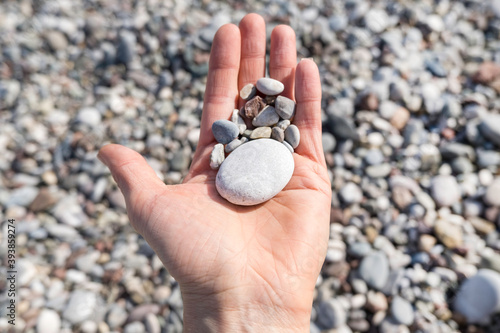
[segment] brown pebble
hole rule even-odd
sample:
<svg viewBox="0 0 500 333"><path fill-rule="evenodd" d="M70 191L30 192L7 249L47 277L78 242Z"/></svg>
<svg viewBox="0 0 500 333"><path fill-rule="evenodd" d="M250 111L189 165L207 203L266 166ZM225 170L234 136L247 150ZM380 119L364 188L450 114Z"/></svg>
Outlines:
<svg viewBox="0 0 500 333"><path fill-rule="evenodd" d="M406 108L400 107L399 108L398 107L390 120L391 125L397 129L401 131L406 125L408 121L410 118L410 113Z"/></svg>
<svg viewBox="0 0 500 333"><path fill-rule="evenodd" d="M379 105L378 97L373 93L369 93L367 94L361 98L360 103L359 105L362 110L376 111L378 109Z"/></svg>
<svg viewBox="0 0 500 333"><path fill-rule="evenodd" d="M259 96L256 96L245 103L244 109L245 111L244 116L249 119L253 119L266 105L266 104L263 99Z"/></svg>
<svg viewBox="0 0 500 333"><path fill-rule="evenodd" d="M500 65L497 64L493 62L483 62L480 66L477 72L474 74L473 79L474 82L483 84L487 84L493 81L497 78L500 77Z"/></svg>
<svg viewBox="0 0 500 333"><path fill-rule="evenodd" d="M400 186L395 186L392 191L392 197L393 201L400 210L405 210L412 201L413 197L413 195L407 188Z"/></svg>
<svg viewBox="0 0 500 333"><path fill-rule="evenodd" d="M57 197L56 197L48 190L49 189L44 187L40 191L31 204L30 203L29 209L34 212L38 212L43 211L51 207L56 203L57 203Z"/></svg>

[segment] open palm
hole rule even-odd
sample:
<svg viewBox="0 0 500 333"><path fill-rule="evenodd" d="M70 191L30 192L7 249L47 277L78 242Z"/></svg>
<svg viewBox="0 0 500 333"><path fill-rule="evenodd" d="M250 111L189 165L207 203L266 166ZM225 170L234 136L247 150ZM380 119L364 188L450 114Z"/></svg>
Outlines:
<svg viewBox="0 0 500 333"><path fill-rule="evenodd" d="M243 105L238 98L239 89L265 75L266 34L264 20L256 14L248 14L239 25L225 25L218 30L213 43L201 125L200 140L189 172L182 185L166 186L138 153L119 145L109 145L102 148L98 156L110 169L125 197L130 220L135 229L147 240L181 287L185 306L202 307L192 311L200 315L204 308L215 307L247 313L262 313L261 318L247 318L248 322L258 322L269 315L276 314L272 327L290 325L292 318L304 318L304 325L308 325L315 283L326 252L328 240L331 188L326 169L321 143L321 90L318 69L311 60L303 60L297 66L295 35L290 27L278 26L272 32L269 75L285 84L284 95L297 101L297 109L294 122L301 130L301 142L294 153L295 169L292 178L284 190L267 202L254 206L237 206L228 202L217 193L215 186L216 171L209 168L209 155L215 142L210 129L215 120L229 118L234 108Z"/></svg>

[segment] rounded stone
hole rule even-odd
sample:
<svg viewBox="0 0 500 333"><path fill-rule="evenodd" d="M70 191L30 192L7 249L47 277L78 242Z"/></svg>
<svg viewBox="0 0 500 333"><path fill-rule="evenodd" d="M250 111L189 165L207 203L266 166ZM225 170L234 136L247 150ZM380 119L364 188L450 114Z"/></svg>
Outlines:
<svg viewBox="0 0 500 333"><path fill-rule="evenodd" d="M277 114L283 119L287 120L292 118L293 117L295 113L296 105L294 101L284 96L278 96L275 101L275 106Z"/></svg>
<svg viewBox="0 0 500 333"><path fill-rule="evenodd" d="M287 184L292 176L294 168L294 161L292 156L283 144L271 139L259 139L242 145L228 156L218 171L216 179L216 187L220 195L233 204L248 206L262 203L270 199L280 192Z"/></svg>
<svg viewBox="0 0 500 333"><path fill-rule="evenodd" d="M389 277L390 270L389 266L389 262L385 254L381 252L376 252L365 257L362 261L359 268L359 274L362 279L370 286L378 290L382 289L385 285Z"/></svg>
<svg viewBox="0 0 500 333"><path fill-rule="evenodd" d="M293 125L291 125L286 128L285 133L285 140L295 149L299 145L300 141L300 132L297 126Z"/></svg>
<svg viewBox="0 0 500 333"><path fill-rule="evenodd" d="M36 332L53 333L60 333L61 320L59 315L56 311L49 309L43 309L38 317L36 327Z"/></svg>
<svg viewBox="0 0 500 333"><path fill-rule="evenodd" d="M337 328L345 324L347 319L347 315L341 303L337 300L333 299L328 300L320 304L318 312L319 322L323 327L328 329Z"/></svg>
<svg viewBox="0 0 500 333"><path fill-rule="evenodd" d="M359 186L354 183L350 182L344 185L339 192L339 195L342 200L347 204L360 203L363 199L363 193Z"/></svg>
<svg viewBox="0 0 500 333"><path fill-rule="evenodd" d="M440 206L450 206L454 204L459 201L461 197L461 193L460 188L455 178L451 176L444 175L440 175L433 178L431 188L431 193L432 197L436 203Z"/></svg>
<svg viewBox="0 0 500 333"><path fill-rule="evenodd" d="M265 127L258 127L253 130L250 135L250 139L254 139L269 138L271 137L272 131L271 127L267 127L263 126Z"/></svg>
<svg viewBox="0 0 500 333"><path fill-rule="evenodd" d="M283 142L284 140L284 130L279 127L273 127L272 129L271 138L280 142Z"/></svg>
<svg viewBox="0 0 500 333"><path fill-rule="evenodd" d="M256 93L256 89L254 85L251 83L249 83L243 87L240 91L240 98L244 99L242 100L247 100L252 98Z"/></svg>
<svg viewBox="0 0 500 333"><path fill-rule="evenodd" d="M493 313L500 309L500 274L494 271L486 269L480 269L478 273L464 282L459 291L454 302L454 309L464 315L469 323L475 323L484 321L486 319Z"/></svg>
<svg viewBox="0 0 500 333"><path fill-rule="evenodd" d="M399 296L395 296L392 301L390 310L392 315L394 319L397 323L409 326L413 323L414 319L414 312L411 303Z"/></svg>
<svg viewBox="0 0 500 333"><path fill-rule="evenodd" d="M241 140L237 139L235 139L228 144L227 144L225 148L225 152L229 154L230 153L240 146L242 144Z"/></svg>
<svg viewBox="0 0 500 333"><path fill-rule="evenodd" d="M284 86L281 82L274 79L268 78L259 78L261 79L257 80L256 85L257 89L262 93L266 95L277 95L284 91Z"/></svg>
<svg viewBox="0 0 500 333"><path fill-rule="evenodd" d="M498 195L500 192L500 177L498 177L489 185L483 199L486 204L493 206L500 206L500 196Z"/></svg>
<svg viewBox="0 0 500 333"><path fill-rule="evenodd" d="M240 130L236 124L228 120L216 120L212 125L212 131L215 138L217 142L224 144L228 144L233 140L238 137Z"/></svg>
<svg viewBox="0 0 500 333"><path fill-rule="evenodd" d="M279 120L280 120L278 115L276 112L274 107L270 106L266 106L252 121L252 125L256 127L271 126L277 124Z"/></svg>

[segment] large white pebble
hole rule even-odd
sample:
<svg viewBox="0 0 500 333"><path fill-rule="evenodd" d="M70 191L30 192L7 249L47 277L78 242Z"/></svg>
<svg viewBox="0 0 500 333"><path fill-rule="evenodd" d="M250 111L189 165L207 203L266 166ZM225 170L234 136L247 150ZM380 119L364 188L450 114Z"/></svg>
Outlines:
<svg viewBox="0 0 500 333"><path fill-rule="evenodd" d="M280 192L287 184L292 176L294 168L294 163L293 156L283 144L271 139L260 139L243 144L230 154L221 165L216 178L216 187L220 195L231 203L246 206L254 205L262 203L270 199Z"/></svg>
<svg viewBox="0 0 500 333"><path fill-rule="evenodd" d="M261 78L257 80L256 85L257 89L262 93L266 95L277 95L284 91L284 86L281 82L274 79L268 78Z"/></svg>

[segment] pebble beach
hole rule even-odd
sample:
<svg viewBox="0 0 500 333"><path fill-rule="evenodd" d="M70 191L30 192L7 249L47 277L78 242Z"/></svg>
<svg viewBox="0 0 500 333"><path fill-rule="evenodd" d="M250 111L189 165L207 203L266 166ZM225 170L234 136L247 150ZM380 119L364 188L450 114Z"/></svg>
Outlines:
<svg viewBox="0 0 500 333"><path fill-rule="evenodd" d="M179 184L187 172L197 145L210 50L215 31L225 23L238 23L247 13L256 12L265 18L268 38L275 25L288 24L296 31L298 58L312 58L319 67L322 84L323 147L333 190L329 245L324 265L316 284L310 329L312 333L500 332L500 2L496 0L403 0L219 1L19 0L0 3L0 316L0 332L59 333L148 333L183 332L183 305L179 286L144 239L129 225L124 199L108 170L95 156L105 143L120 143L142 154L165 184ZM16 254L16 326L8 324L7 242L9 220L15 220Z"/></svg>

